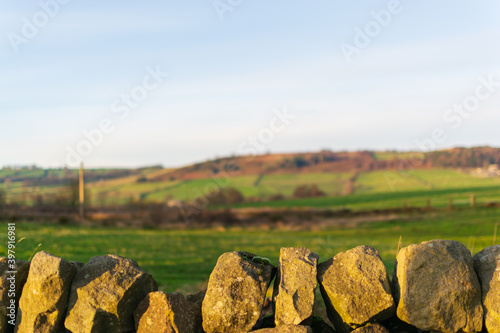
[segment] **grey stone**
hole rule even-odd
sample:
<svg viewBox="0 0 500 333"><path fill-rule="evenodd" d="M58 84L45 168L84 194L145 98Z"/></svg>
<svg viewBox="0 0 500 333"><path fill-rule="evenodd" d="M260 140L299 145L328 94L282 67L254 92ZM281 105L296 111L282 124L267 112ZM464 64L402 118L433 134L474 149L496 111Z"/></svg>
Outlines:
<svg viewBox="0 0 500 333"><path fill-rule="evenodd" d="M222 332L227 333L236 333L249 332L259 319L267 291L275 271L272 265L253 261L255 255L247 252L240 251L226 253L220 256L215 267L210 276L207 291L202 305L203 327L206 333Z"/></svg>
<svg viewBox="0 0 500 333"><path fill-rule="evenodd" d="M395 311L395 303L391 293L389 278L386 270L377 250L369 246L360 246L339 254L318 266L318 278L322 295L326 306L328 317L334 325L336 330L340 332L348 332L359 327L391 317Z"/></svg>
<svg viewBox="0 0 500 333"><path fill-rule="evenodd" d="M71 289L68 312L65 322L66 328L75 333L92 333L96 332L117 333L133 331L135 327L133 313L141 301L151 292L156 291L158 287L156 282L151 275L142 270L135 261L114 255L107 255L94 257L82 268L76 273Z"/></svg>
<svg viewBox="0 0 500 333"><path fill-rule="evenodd" d="M315 300L315 292L317 285L317 268L319 256L306 248L281 248L278 268L274 286L273 298L275 306L275 321L277 326L284 325L288 325L311 324Z"/></svg>
<svg viewBox="0 0 500 333"><path fill-rule="evenodd" d="M435 240L405 247L398 253L393 278L394 296L398 302L397 315L403 321L425 331L456 332L478 332L482 330L483 312L481 304L481 292L479 282L473 267L473 263L470 252L464 245L456 241Z"/></svg>
<svg viewBox="0 0 500 333"><path fill-rule="evenodd" d="M54 256L46 252L42 251L36 254L32 259L27 280L20 299L15 332L21 333L28 332L35 332L39 333L58 332L64 329L63 323L67 308L70 288L73 278L76 272L76 268L64 259Z"/></svg>
<svg viewBox="0 0 500 333"><path fill-rule="evenodd" d="M192 294L186 295L186 300L193 303L197 304L200 308L200 312L201 311L201 307L205 296L206 294L206 289L194 294Z"/></svg>
<svg viewBox="0 0 500 333"><path fill-rule="evenodd" d="M134 312L135 321L137 333L197 333L201 331L202 324L201 309L197 304L187 301L183 295L179 293L167 293L159 291L150 293L139 305Z"/></svg>
<svg viewBox="0 0 500 333"><path fill-rule="evenodd" d="M500 333L500 245L495 245L482 250L473 257L474 267L480 281L482 293L482 300L486 330L490 333Z"/></svg>
<svg viewBox="0 0 500 333"><path fill-rule="evenodd" d="M13 267L9 267L9 259L5 257L0 257L0 333L9 333L14 331L17 312L22 289L27 279L29 271L30 262L12 259Z"/></svg>
<svg viewBox="0 0 500 333"><path fill-rule="evenodd" d="M77 270L77 271L84 267L85 265L84 263L76 261L70 261L71 264L74 265Z"/></svg>

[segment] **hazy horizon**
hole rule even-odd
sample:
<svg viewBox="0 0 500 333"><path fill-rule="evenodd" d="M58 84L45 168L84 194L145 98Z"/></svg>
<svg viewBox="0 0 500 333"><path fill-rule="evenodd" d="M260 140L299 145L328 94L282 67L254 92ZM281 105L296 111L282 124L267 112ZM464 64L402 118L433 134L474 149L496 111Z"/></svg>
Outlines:
<svg viewBox="0 0 500 333"><path fill-rule="evenodd" d="M319 149L308 151L284 151L270 152L254 155L224 155L216 156L202 160L195 160L194 162L180 165L164 165L160 163L156 164L137 164L128 166L126 165L119 166L109 165L87 165L83 160L85 169L137 169L160 166L166 169L173 169L180 168L200 163L211 161L218 159L229 159L233 157L258 156L264 156L268 154L278 155L295 154L303 154L318 153L326 149ZM375 150L367 148L368 149L350 150L332 150L333 153L340 153L345 152L352 153L366 151L370 151L375 153L392 152L403 155L403 161L411 162L416 156L412 155L405 157L404 154L410 154L412 153L419 154L423 152L420 150L397 150L393 149ZM30 164L11 164L7 163L2 166L0 164L0 169L5 168L15 168L30 167L34 166L43 169L55 169L60 168L46 165ZM487 144L480 146L462 146L446 147L438 150L445 150L459 148L472 148L487 147ZM67 165L62 165L60 169L67 167L71 169L79 169L79 166L71 167ZM488 146L492 148L498 148L500 147Z"/></svg>
<svg viewBox="0 0 500 333"><path fill-rule="evenodd" d="M257 2L220 0L189 3L156 0L147 3L50 0L16 3L0 0L3 10L0 14L0 87L2 91L0 98L0 165L38 165L44 167L76 166L79 155L87 167L134 167L160 164L166 167L177 167L219 157L244 154L253 150L259 153L304 152L330 149L334 151L381 150L422 151L454 147L499 146L498 125L500 121L500 45L494 42L500 35L500 2L442 1L438 3L427 1L317 2L313 4L296 1Z"/></svg>

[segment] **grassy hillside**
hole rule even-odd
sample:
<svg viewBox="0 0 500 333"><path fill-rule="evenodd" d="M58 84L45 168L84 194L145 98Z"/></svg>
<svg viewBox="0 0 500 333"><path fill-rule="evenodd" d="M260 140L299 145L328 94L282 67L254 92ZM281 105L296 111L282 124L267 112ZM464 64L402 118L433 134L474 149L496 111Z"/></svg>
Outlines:
<svg viewBox="0 0 500 333"><path fill-rule="evenodd" d="M286 174L254 175L185 180L159 181L148 181L149 176L166 172L156 170L119 178L89 182L87 188L91 205L96 206L123 204L133 201L154 202L164 202L170 199L188 201L217 189L219 186L236 188L248 199L266 200L270 195L281 194L289 199L273 202L249 202L238 206L243 207L260 207L264 206L281 207L306 206L361 209L401 207L405 203L415 206L425 206L427 199L432 199L433 206L447 206L449 196L453 196L456 204L467 204L471 194L478 196L478 203L500 201L500 177L492 178L480 178L470 174L451 169L425 169L408 172L386 171L363 172L355 175L351 173L308 173ZM68 192L68 184L64 183L44 186L28 187L18 182L11 182L6 192L9 202L18 202L33 203L38 195L49 199ZM304 184L317 184L320 189L326 193L326 197L296 200L291 198L296 187ZM350 179L353 181L353 192L345 192ZM0 189L5 188L5 184L0 184Z"/></svg>
<svg viewBox="0 0 500 333"><path fill-rule="evenodd" d="M356 178L354 185L354 194L343 196L348 180L353 176L349 173L322 173L283 175L253 175L214 179L214 178L179 181L155 182L143 183L110 181L90 185L89 189L94 198L99 197L100 193L107 193L106 200L110 203L124 201L133 198L149 201L161 202L168 198L188 201L202 195L220 186L236 187L246 198L253 197L263 199L278 193L290 198L296 186L304 184L316 184L326 193L327 197L323 198L278 201L273 203L263 202L249 203L242 206L264 206L268 205L281 206L307 205L320 206L351 206L355 207L358 203L375 208L390 207L400 207L403 200L412 200L412 204L424 205L428 197L442 205L447 204L450 195L455 197L456 202L460 203L461 198L468 200L471 194L476 194L479 200L498 200L500 196L500 178L478 178L471 175L448 169L433 169L429 170L415 170L409 175L386 171L377 171L360 173Z"/></svg>
<svg viewBox="0 0 500 333"><path fill-rule="evenodd" d="M252 207L267 207L282 208L305 207L341 209L364 210L383 209L400 208L404 206L419 207L426 207L428 198L431 202L432 207L437 208L444 208L448 206L450 197L453 198L453 202L454 206L469 206L471 194L476 196L476 204L486 204L492 202L500 202L500 188L497 186L493 187L483 187L426 191L392 192L380 193L358 194L336 197L324 197L297 199L289 199L267 202L251 202L238 204L234 205L235 208Z"/></svg>
<svg viewBox="0 0 500 333"><path fill-rule="evenodd" d="M171 199L190 201L223 187L234 187L249 201L248 205L260 206L269 204L255 201L266 201L272 196L280 195L289 199L271 205L285 206L298 205L329 206L348 206L352 208L373 208L401 206L403 201L412 200L421 206L429 197L443 205L451 195L458 201L477 192L483 202L497 200L496 186L500 186L500 171L493 171L500 163L500 148L477 147L473 148L459 148L427 153L382 151L336 152L325 150L318 152L274 154L220 158L175 169L167 169L157 166L135 169L85 169L87 203L94 207L126 204L132 202L165 202ZM56 203L73 207L78 199L77 186L78 170L62 169L42 169L32 166L0 170L0 207L5 203L41 206ZM291 200L296 186L316 184L328 197L301 201ZM472 171L478 166L482 171L474 176ZM479 178L478 174L492 176L497 177ZM379 194L372 201L371 194ZM358 205L363 199L365 204Z"/></svg>
<svg viewBox="0 0 500 333"><path fill-rule="evenodd" d="M466 188L500 186L500 177L494 178L482 178L476 177L470 174L451 169L427 169L425 170L413 170L409 172L385 171L378 171L361 173L356 182L356 193L370 193L393 192L422 191L426 191L436 189Z"/></svg>

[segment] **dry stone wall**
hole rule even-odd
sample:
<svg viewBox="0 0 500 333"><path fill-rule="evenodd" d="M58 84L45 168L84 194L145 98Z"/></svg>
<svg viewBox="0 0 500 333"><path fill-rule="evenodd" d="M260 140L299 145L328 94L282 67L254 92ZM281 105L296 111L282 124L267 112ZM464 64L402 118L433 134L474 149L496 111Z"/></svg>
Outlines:
<svg viewBox="0 0 500 333"><path fill-rule="evenodd" d="M113 255L93 257L86 264L70 262L42 251L36 254L30 262L17 261L14 270L7 264L7 258L0 258L0 333L26 333L30 332L117 333L136 332L153 333L204 333L259 332L266 333L403 332L479 332L500 333L500 245L491 246L472 256L465 246L455 241L435 240L405 247L397 255L394 271L390 279L377 250L368 246L359 246L320 263L318 255L305 248L282 248L277 268L267 259L241 250L222 254L209 278L208 289L192 296L158 291L156 281L132 260ZM325 303L329 323L314 315L316 292L318 285ZM273 280L272 313L265 314L263 310L267 292Z"/></svg>

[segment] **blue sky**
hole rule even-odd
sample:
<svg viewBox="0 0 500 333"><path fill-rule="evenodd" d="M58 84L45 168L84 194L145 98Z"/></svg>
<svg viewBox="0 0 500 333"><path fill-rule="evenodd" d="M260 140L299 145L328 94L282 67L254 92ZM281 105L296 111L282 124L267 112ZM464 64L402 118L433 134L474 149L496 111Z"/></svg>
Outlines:
<svg viewBox="0 0 500 333"><path fill-rule="evenodd" d="M498 130L500 122L500 3L493 1L337 1L259 0L147 1L85 1L69 0L15 1L0 0L0 165L33 164L49 167L75 164L75 152L90 167L133 167L160 163L166 166L178 166L215 157L241 153L257 139L260 152L312 151L327 148L334 150L378 149L419 150L457 146L500 145ZM283 110L295 117L270 136L270 122ZM134 93L135 98L125 117L123 96ZM156 82L150 75L153 70L169 74ZM95 133L93 144L83 133ZM345 48L358 50L346 58ZM465 107L466 111L453 110L454 105ZM104 121L107 134L98 127ZM144 90L145 79L152 88Z"/></svg>

